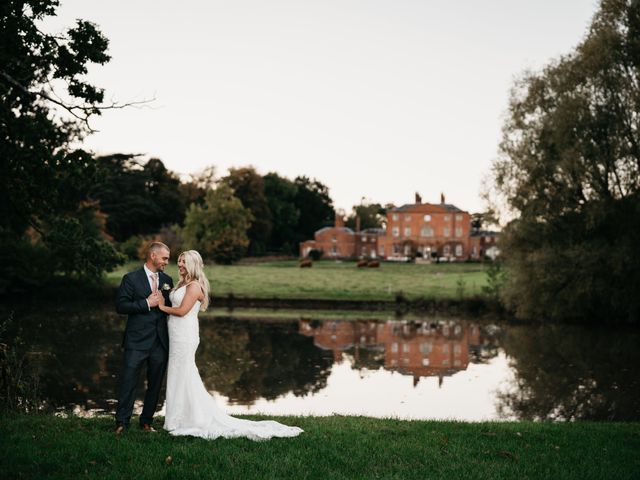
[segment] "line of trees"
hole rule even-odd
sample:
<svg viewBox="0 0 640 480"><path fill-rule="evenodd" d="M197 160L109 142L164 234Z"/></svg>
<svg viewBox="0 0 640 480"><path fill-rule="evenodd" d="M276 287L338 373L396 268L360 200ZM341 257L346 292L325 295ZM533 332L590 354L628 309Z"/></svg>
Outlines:
<svg viewBox="0 0 640 480"><path fill-rule="evenodd" d="M306 177L298 177L292 180L272 172L262 176L252 167L232 168L226 176L217 179L213 166L193 176L187 181L181 182L177 174L167 169L159 159L142 160L136 155L117 154L97 158L97 163L105 172L89 193L106 217L106 231L117 243L121 252L130 258L137 258L145 242L151 238L163 240L174 249L197 248L206 258L227 264L247 255L255 256L269 254L291 255L297 253L297 243L312 236L316 230L332 223L335 214L328 188L320 182Z"/></svg>

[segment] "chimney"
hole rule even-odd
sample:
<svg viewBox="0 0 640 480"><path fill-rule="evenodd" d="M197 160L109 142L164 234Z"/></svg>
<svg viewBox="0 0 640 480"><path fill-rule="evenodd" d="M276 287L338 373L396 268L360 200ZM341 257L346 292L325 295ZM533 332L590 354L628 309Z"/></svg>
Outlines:
<svg viewBox="0 0 640 480"><path fill-rule="evenodd" d="M444 193L441 193L441 204L445 204L445 198Z"/></svg>
<svg viewBox="0 0 640 480"><path fill-rule="evenodd" d="M360 231L361 225L361 220L359 215L357 215L355 221L355 231L358 232Z"/></svg>
<svg viewBox="0 0 640 480"><path fill-rule="evenodd" d="M335 218L335 227L338 228L344 227L344 220L343 216L338 213L336 213Z"/></svg>
<svg viewBox="0 0 640 480"><path fill-rule="evenodd" d="M420 195L417 191L415 194L415 204L421 204L422 202L422 200Z"/></svg>

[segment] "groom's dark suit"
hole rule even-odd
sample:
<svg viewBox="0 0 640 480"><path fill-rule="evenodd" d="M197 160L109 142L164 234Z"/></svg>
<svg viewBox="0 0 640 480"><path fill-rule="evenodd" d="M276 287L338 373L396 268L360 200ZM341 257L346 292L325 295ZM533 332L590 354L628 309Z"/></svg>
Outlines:
<svg viewBox="0 0 640 480"><path fill-rule="evenodd" d="M124 275L116 297L116 311L120 314L127 314L128 318L122 345L124 349L123 366L120 382L120 392L116 414L116 425L128 426L132 415L136 389L143 364L147 363L147 389L142 413L140 417L140 425L151 424L157 405L162 382L166 373L169 345L166 314L157 307L149 308L146 298L151 294L151 287L145 268ZM171 305L168 296L169 290L163 288L164 284L173 289L173 283L171 277L159 271L158 288L165 298L165 304Z"/></svg>

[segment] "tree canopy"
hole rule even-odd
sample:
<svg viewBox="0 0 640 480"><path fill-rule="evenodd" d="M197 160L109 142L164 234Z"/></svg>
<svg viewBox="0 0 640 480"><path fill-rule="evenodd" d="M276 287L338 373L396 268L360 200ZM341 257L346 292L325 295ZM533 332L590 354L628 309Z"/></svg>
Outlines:
<svg viewBox="0 0 640 480"><path fill-rule="evenodd" d="M204 205L191 204L187 212L182 233L185 248L198 250L204 258L227 264L242 258L246 253L249 242L247 232L252 220L251 212L243 206L240 200L233 195L233 191L228 185L221 183L213 190L209 190L206 195Z"/></svg>
<svg viewBox="0 0 640 480"><path fill-rule="evenodd" d="M507 261L508 281L504 291L504 301L522 317L570 318L639 321L640 299L634 292L640 282L640 256L636 254L640 239L640 1L603 0L584 39L573 52L553 62L541 71L526 73L513 88L499 159L493 165L495 186L508 208L513 219L505 228L501 249Z"/></svg>
<svg viewBox="0 0 640 480"><path fill-rule="evenodd" d="M257 173L254 167L250 167L233 168L229 169L229 174L220 180L232 189L236 198L240 199L242 205L250 211L252 215L251 225L248 231L248 236L250 241L249 248L250 255L257 255L265 253L267 244L272 230L272 222L271 213L265 193L265 187L263 178Z"/></svg>
<svg viewBox="0 0 640 480"><path fill-rule="evenodd" d="M109 60L107 52L108 41L92 23L78 19L73 27L57 35L44 33L38 26L42 20L55 14L59 2L54 0L6 0L0 4L0 158L2 173L0 184L5 199L0 204L0 251L5 258L0 259L4 270L0 276L6 284L30 283L27 272L35 268L39 270L35 282L43 283L56 271L94 279L104 270L114 266L121 260L102 231L98 204L86 201L89 186L97 180L99 171L90 153L70 146L90 130L89 119L103 110L103 90L86 82L84 77L90 64L103 64ZM36 263L47 258L64 258L66 263L49 265ZM96 255L88 252L92 247ZM12 268L4 267L8 261Z"/></svg>

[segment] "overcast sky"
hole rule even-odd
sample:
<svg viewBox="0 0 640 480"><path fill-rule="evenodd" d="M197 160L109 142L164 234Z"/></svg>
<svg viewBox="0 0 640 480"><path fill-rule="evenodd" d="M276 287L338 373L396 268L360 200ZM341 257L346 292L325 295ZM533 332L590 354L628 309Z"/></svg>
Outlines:
<svg viewBox="0 0 640 480"><path fill-rule="evenodd" d="M92 122L99 132L87 138L84 146L98 153L141 153L160 158L169 169L182 173L192 173L214 164L221 176L232 166L254 165L261 174L274 171L291 178L303 174L327 184L336 207L348 210L363 198L382 203L409 203L419 191L426 202L438 202L442 191L448 202L470 212L481 211L480 182L495 157L511 84L527 68L536 70L557 56L568 52L582 39L598 4L593 0L316 0L210 0L173 2L156 0L62 0L58 17L48 22L46 29L57 32L78 18L96 22L110 42L111 63L90 70L90 80L107 90L107 97L126 102L155 97L152 108L115 110Z"/></svg>

